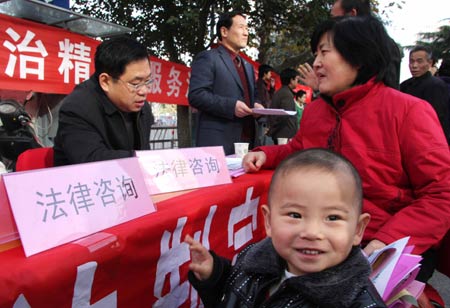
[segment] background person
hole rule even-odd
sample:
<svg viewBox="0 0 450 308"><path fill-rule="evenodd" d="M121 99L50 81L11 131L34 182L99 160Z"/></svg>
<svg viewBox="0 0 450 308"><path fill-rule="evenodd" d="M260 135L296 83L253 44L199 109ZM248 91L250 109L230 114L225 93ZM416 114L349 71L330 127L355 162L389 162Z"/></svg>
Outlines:
<svg viewBox="0 0 450 308"><path fill-rule="evenodd" d="M436 76L438 71L437 63L439 59L436 58L434 54L432 54L432 61L431 66L429 70L432 76Z"/></svg>
<svg viewBox="0 0 450 308"><path fill-rule="evenodd" d="M273 95L275 91L274 83L274 79L272 77L273 68L269 65L265 64L261 64L258 69L257 92L257 101L265 108L270 108ZM267 144L266 140L267 136L266 135L268 128L268 116L262 116L257 119L257 132L256 134L257 138L255 146L258 146Z"/></svg>
<svg viewBox="0 0 450 308"><path fill-rule="evenodd" d="M343 16L366 16L371 15L372 11L371 10L371 5L370 0L336 0L333 5L330 13L332 17Z"/></svg>
<svg viewBox="0 0 450 308"><path fill-rule="evenodd" d="M255 80L253 66L239 56L240 50L247 46L248 38L248 26L246 18L242 13L237 12L223 13L218 20L216 29L220 47L199 53L193 61L192 66L188 98L190 105L198 110L196 146L223 146L226 155L234 154L234 142L249 142L251 149L255 141L255 120L252 114L252 107L263 108L261 104L255 102Z"/></svg>
<svg viewBox="0 0 450 308"><path fill-rule="evenodd" d="M306 92L302 90L298 90L295 94L295 99L297 115L298 127L300 130L300 123L304 108L305 108L306 102Z"/></svg>
<svg viewBox="0 0 450 308"><path fill-rule="evenodd" d="M275 89L273 80L272 76L273 68L269 65L263 64L258 67L257 93L257 100L260 104L266 108L270 108L272 99Z"/></svg>
<svg viewBox="0 0 450 308"><path fill-rule="evenodd" d="M436 77L431 74L430 69L433 64L433 56L431 48L427 46L416 46L410 51L409 58L409 67L412 77L409 79L401 83L400 88L402 92L407 93L420 98L429 102L436 112L438 116L441 126L447 139L448 144L450 144L449 115L449 109L448 105L449 99L449 94L447 86L445 82Z"/></svg>
<svg viewBox="0 0 450 308"><path fill-rule="evenodd" d="M189 279L198 292L205 307L380 307L385 307L369 279L370 267L359 246L365 227L371 217L366 213L362 214L362 192L361 181L356 170L347 160L329 151L322 149L311 149L296 153L281 163L273 175L269 190L268 205L262 206L268 238L247 247L239 254L235 265L231 266L230 261L211 253L197 241L186 235L185 241L190 247L192 261L190 265Z"/></svg>
<svg viewBox="0 0 450 308"><path fill-rule="evenodd" d="M128 37L118 37L104 41L97 47L95 55L95 73L86 81L76 86L72 93L63 100L59 113L59 123L54 145L54 162L55 166L107 160L134 156L135 150L149 150L150 127L155 122L150 107L145 98L150 91L151 77L149 57L146 48L135 40Z"/></svg>
<svg viewBox="0 0 450 308"><path fill-rule="evenodd" d="M280 73L280 77L282 86L274 95L272 101L272 108L277 109L283 109L287 111L296 111L296 105L294 99L294 94L293 90L298 86L299 72L291 68L287 68ZM278 144L278 138L292 138L296 133L298 129L298 124L296 115L274 115L269 117L269 128L268 135L272 137L274 144Z"/></svg>
<svg viewBox="0 0 450 308"><path fill-rule="evenodd" d="M447 86L448 91L449 95L449 98L447 106L448 106L448 121L449 127L448 125L448 130L450 133L450 59L448 58L442 60L441 64L437 73L437 77L443 81L444 81Z"/></svg>
<svg viewBox="0 0 450 308"><path fill-rule="evenodd" d="M261 147L245 156L243 162L246 171L253 172L262 168L274 168L292 152L313 147L328 148L343 155L353 163L362 177L364 190L364 209L372 218L364 234L365 252L370 255L374 250L410 235L410 244L415 245L414 253L423 255L422 268L417 279L427 281L435 269L435 249L450 228L450 155L448 146L436 115L430 104L420 99L400 92L390 87L387 68L390 64L389 37L380 21L372 16L362 17L348 17L330 20L320 25L316 30L311 41L312 51L316 53L314 69L319 79L320 98L309 105L303 112L302 127L289 144L283 146Z"/></svg>

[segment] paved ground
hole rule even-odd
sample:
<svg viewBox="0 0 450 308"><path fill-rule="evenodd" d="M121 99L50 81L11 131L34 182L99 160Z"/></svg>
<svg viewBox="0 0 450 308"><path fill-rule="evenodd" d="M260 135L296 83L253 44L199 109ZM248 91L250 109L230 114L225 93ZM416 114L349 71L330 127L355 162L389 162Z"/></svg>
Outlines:
<svg viewBox="0 0 450 308"><path fill-rule="evenodd" d="M450 278L436 271L430 281L430 284L439 292L441 296L444 300L446 305L446 307L450 308Z"/></svg>

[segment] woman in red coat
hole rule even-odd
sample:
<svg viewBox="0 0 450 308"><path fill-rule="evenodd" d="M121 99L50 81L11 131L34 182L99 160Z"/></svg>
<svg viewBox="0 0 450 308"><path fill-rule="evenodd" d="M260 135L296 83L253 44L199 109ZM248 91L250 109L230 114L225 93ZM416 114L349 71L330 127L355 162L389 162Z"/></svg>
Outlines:
<svg viewBox="0 0 450 308"><path fill-rule="evenodd" d="M319 81L320 98L310 104L304 111L301 122L301 129L288 145L259 147L245 157L243 163L247 172L255 172L261 168L272 168L294 151L314 147L330 148L348 158L355 165L363 180L364 200L364 210L371 214L371 220L364 237L366 245L364 249L367 254L403 237L410 236L410 244L415 245L414 253L422 254L425 258L419 279L425 281L432 275L435 264L435 249L450 228L450 152L444 135L435 112L427 102L390 88L394 81L389 79L388 68L390 57L388 43L389 37L380 21L374 17L346 17L327 21L317 28L311 40L311 47L316 56L313 67Z"/></svg>

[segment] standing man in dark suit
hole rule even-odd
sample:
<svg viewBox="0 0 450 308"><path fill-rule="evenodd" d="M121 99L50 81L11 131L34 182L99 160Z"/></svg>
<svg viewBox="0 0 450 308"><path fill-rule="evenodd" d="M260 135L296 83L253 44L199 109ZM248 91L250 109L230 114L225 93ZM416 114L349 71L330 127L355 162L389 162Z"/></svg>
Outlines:
<svg viewBox="0 0 450 308"><path fill-rule="evenodd" d="M248 38L248 28L246 17L238 12L223 13L219 19L216 29L219 41L219 47L199 53L194 60L192 67L188 99L190 105L198 109L198 123L196 141L196 146L223 146L226 155L234 154L234 142L249 142L252 149L255 138L255 120L252 114L252 108L263 108L261 104L255 103L255 79L253 66L239 56L240 50L247 46Z"/></svg>

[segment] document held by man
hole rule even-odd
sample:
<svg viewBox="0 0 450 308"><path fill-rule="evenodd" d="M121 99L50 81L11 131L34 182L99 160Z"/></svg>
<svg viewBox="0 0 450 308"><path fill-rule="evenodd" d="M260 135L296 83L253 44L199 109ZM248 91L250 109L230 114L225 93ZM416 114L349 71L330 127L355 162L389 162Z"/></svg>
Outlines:
<svg viewBox="0 0 450 308"><path fill-rule="evenodd" d="M262 108L253 108L252 110L253 114L266 115L295 115L296 113L296 111L290 111L282 109L278 109Z"/></svg>

